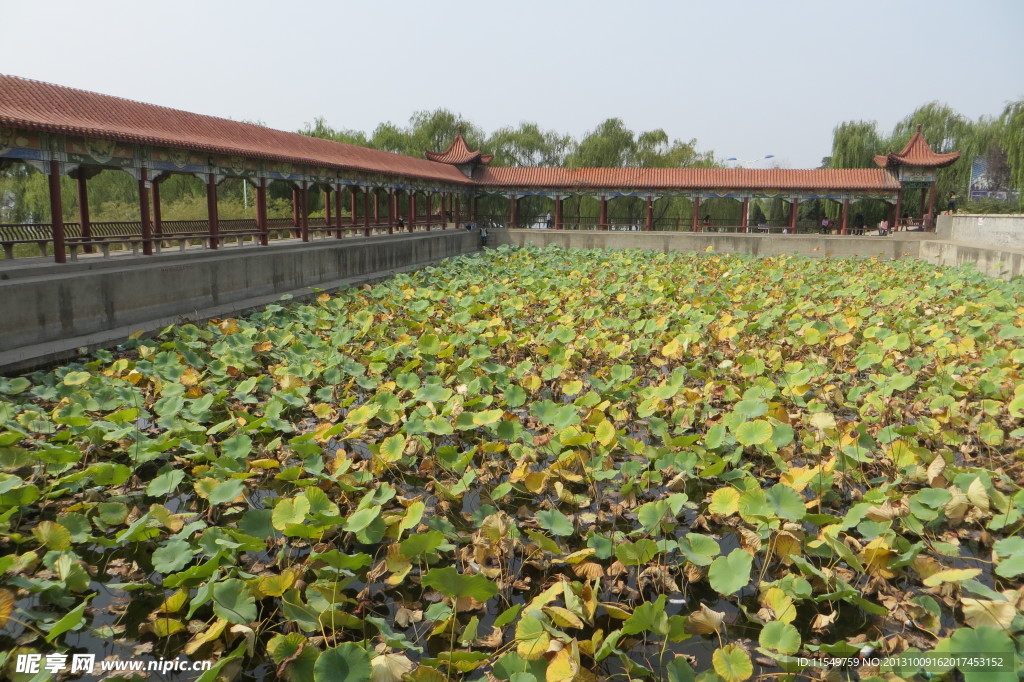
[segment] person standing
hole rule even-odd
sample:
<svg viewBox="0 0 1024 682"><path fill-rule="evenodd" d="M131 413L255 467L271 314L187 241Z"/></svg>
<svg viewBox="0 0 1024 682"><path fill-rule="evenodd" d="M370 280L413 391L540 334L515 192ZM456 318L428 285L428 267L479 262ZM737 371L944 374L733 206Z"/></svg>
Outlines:
<svg viewBox="0 0 1024 682"><path fill-rule="evenodd" d="M481 246L486 248L488 239L488 230L486 226L482 226L480 230Z"/></svg>
<svg viewBox="0 0 1024 682"><path fill-rule="evenodd" d="M947 206L947 214L955 214L957 210L957 200L958 198L956 192L951 192L948 199Z"/></svg>

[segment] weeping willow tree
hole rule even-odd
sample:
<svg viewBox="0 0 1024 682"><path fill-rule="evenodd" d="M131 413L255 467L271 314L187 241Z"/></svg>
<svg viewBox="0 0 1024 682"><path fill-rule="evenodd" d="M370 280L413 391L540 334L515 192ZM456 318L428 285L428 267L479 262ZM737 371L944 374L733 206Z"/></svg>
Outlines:
<svg viewBox="0 0 1024 682"><path fill-rule="evenodd" d="M998 136L1001 147L1005 154L1008 167L1011 186L1017 190L1021 205L1024 208L1024 100L1018 100L1008 104L998 122Z"/></svg>
<svg viewBox="0 0 1024 682"><path fill-rule="evenodd" d="M834 128L832 149L828 167L836 169L875 167L874 156L883 153L886 143L878 131L876 121L848 121L840 124Z"/></svg>

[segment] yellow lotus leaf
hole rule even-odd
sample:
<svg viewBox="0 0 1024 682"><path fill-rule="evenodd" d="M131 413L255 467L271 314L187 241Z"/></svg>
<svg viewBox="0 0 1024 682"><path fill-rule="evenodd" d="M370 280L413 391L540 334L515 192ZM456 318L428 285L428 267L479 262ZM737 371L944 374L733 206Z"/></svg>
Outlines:
<svg viewBox="0 0 1024 682"><path fill-rule="evenodd" d="M973 568L971 569L949 569L941 570L925 578L923 582L925 586L934 587L947 582L959 582L974 578L982 573L982 569Z"/></svg>
<svg viewBox="0 0 1024 682"><path fill-rule="evenodd" d="M859 558L863 561L869 573L884 578L890 578L896 574L889 569L889 561L898 554L891 549L884 538L880 537L874 539L863 548L859 554Z"/></svg>

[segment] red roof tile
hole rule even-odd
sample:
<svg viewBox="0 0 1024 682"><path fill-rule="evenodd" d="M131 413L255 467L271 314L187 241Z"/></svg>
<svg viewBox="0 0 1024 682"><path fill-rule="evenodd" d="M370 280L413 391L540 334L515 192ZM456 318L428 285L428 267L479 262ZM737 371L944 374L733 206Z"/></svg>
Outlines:
<svg viewBox="0 0 1024 682"><path fill-rule="evenodd" d="M455 165L474 163L488 164L493 158L493 155L485 155L481 154L480 150L472 151L469 148L462 134L459 133L445 152L438 152L427 150L424 152L427 159L431 161Z"/></svg>
<svg viewBox="0 0 1024 682"><path fill-rule="evenodd" d="M631 188L657 190L676 189L795 190L811 189L834 190L897 190L901 185L890 171L883 169L836 169L814 170L766 169L678 168L588 168L488 167L474 173L474 179L479 185L505 187L539 187L572 189Z"/></svg>
<svg viewBox="0 0 1024 682"><path fill-rule="evenodd" d="M961 157L959 152L954 152L942 154L934 152L921 133L918 125L918 129L905 146L901 152L895 154L891 152L885 155L876 155L874 159L877 165L885 168L903 165L910 166L939 168L949 166Z"/></svg>
<svg viewBox="0 0 1024 682"><path fill-rule="evenodd" d="M0 75L0 125L55 133L72 134L144 144L334 168L391 174L415 178L463 184L469 182L461 172L449 165L214 117L197 114L12 76Z"/></svg>

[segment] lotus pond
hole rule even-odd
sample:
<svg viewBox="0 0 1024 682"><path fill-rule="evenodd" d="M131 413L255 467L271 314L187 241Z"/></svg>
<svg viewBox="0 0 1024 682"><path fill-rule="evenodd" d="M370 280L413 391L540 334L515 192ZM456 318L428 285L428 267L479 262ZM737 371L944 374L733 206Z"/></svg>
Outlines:
<svg viewBox="0 0 1024 682"><path fill-rule="evenodd" d="M249 317L174 327L50 372L0 381L0 664L15 681L54 679L14 669L16 654L87 653L122 659L188 658L215 662L203 680L550 680L639 679L740 681L759 677L1017 680L1016 667L951 669L949 658L982 655L1016 660L1024 648L1024 494L1022 489L1024 285L919 263L501 248L299 304L280 303ZM872 660L905 652L933 652L930 664ZM852 658L857 662L828 670L822 660Z"/></svg>

